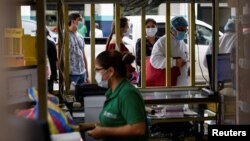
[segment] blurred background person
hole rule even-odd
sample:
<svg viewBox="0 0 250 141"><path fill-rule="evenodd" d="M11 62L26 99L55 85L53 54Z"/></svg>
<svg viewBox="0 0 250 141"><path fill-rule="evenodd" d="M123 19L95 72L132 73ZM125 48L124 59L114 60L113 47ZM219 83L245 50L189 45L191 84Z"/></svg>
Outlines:
<svg viewBox="0 0 250 141"><path fill-rule="evenodd" d="M176 16L171 19L171 28L170 32L171 46L171 79L171 85L174 86L186 86L188 85L189 73L188 75L189 66L187 62L188 62L188 54L187 47L184 41L186 37L188 29L187 30L188 24L187 20L184 17L180 16ZM165 70L166 66L166 56L165 52L166 46L165 44L166 36L165 34L164 36L158 39L154 45L153 48L150 59L150 62L148 66L145 66L150 69L146 69L148 75L146 75L146 81L147 85L152 86L165 86L166 84Z"/></svg>
<svg viewBox="0 0 250 141"><path fill-rule="evenodd" d="M75 85L81 85L86 82L88 81L88 75L87 62L84 50L84 46L85 46L84 42L81 37L80 38L77 34L77 29L79 22L81 19L80 15L77 13L73 13L69 15L69 23L68 21L69 29L69 52L70 60L69 58L70 64L70 81L72 85L72 81Z"/></svg>
<svg viewBox="0 0 250 141"><path fill-rule="evenodd" d="M128 19L125 17L121 17L120 20L120 36L121 34L119 41L120 39L120 49L116 44L116 39L117 41L115 34L115 23L113 20L112 26L111 33L107 41L106 48L106 50L115 50L119 51L123 54L128 53L130 53L128 49L125 45L122 40L124 36L128 35L129 29L128 23ZM127 77L132 83L136 84L138 80L138 73L137 73L135 68L132 65L133 60L134 62L135 57L134 57L131 52L131 59L130 57L131 63L126 65L127 73Z"/></svg>
<svg viewBox="0 0 250 141"><path fill-rule="evenodd" d="M236 46L237 36L235 32L235 19L229 18L227 22L224 27L224 33L219 39L219 47L218 54L230 54L230 58L231 66L232 71L233 71L231 75L232 77L233 86L235 89L235 72L236 54ZM212 54L213 49L212 44L212 42L210 43L203 60L205 61L203 63L205 67L209 68L207 64L207 56L208 54ZM224 89L224 84L222 83L219 88L220 89ZM228 91L227 91L226 93L233 93ZM222 91L221 93L223 93Z"/></svg>
<svg viewBox="0 0 250 141"><path fill-rule="evenodd" d="M217 53L231 53L233 48L235 48L236 44L236 40L235 27L235 19L231 19L230 17L224 27L224 33L219 39L219 52ZM207 50L206 54L212 54L212 43L210 43L209 48ZM206 62L204 62L204 65L207 66ZM203 60L206 61L206 59Z"/></svg>
<svg viewBox="0 0 250 141"><path fill-rule="evenodd" d="M80 36L83 38L86 37L86 33L89 32L87 30L87 26L85 24L85 19L81 17L81 21L79 21L77 29L77 33L81 35Z"/></svg>
<svg viewBox="0 0 250 141"><path fill-rule="evenodd" d="M50 77L48 81L48 89L49 93L51 93L52 95L53 91L53 86L55 81L56 83L57 79L57 60L58 62L57 55L57 51L55 43L47 38L47 54L49 62L51 73ZM50 36L49 31L47 31L47 36Z"/></svg>
<svg viewBox="0 0 250 141"><path fill-rule="evenodd" d="M155 42L160 38L156 36L157 30L156 21L153 19L150 18L146 19L145 25L146 29L146 47L145 45L146 53L146 57L152 56L151 55L151 51L152 53L153 46L155 43ZM141 64L141 47L142 49L141 42L141 38L139 38L136 43L136 63L139 67L139 80L138 84L140 85L141 81L140 72L141 72L140 68Z"/></svg>
<svg viewBox="0 0 250 141"><path fill-rule="evenodd" d="M103 32L100 28L99 24L97 23L95 23L95 37L98 38L103 38ZM89 32L89 36L91 36L91 32Z"/></svg>

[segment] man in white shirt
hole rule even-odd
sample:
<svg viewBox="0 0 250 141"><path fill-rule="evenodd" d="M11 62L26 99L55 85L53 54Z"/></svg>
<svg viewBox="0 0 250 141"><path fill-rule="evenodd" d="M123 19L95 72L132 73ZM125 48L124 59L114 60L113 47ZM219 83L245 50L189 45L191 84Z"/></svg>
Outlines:
<svg viewBox="0 0 250 141"><path fill-rule="evenodd" d="M187 47L184 41L183 41L186 37L188 24L187 20L183 17L181 16L177 16L171 19L171 30L170 34L171 44L171 68L179 68L179 72L177 72L181 74L176 78L177 80L176 85L179 86L187 86L188 84L188 77L189 79L188 71L189 67L187 61L188 63L188 54ZM166 56L165 52L166 44L165 46L166 35L164 35L164 36L157 40L153 47L152 52L150 59L150 64L156 69L165 69L166 67ZM171 71L172 75L176 73Z"/></svg>
<svg viewBox="0 0 250 141"><path fill-rule="evenodd" d="M98 23L95 23L95 37L98 38L103 38L103 32L100 28ZM90 31L89 36L91 36L91 32Z"/></svg>
<svg viewBox="0 0 250 141"><path fill-rule="evenodd" d="M228 20L225 26L224 25L224 29L225 33L220 37L219 42L219 53L232 53L232 51L236 46L236 39L237 37L235 33L235 20L233 19L228 19ZM206 54L212 54L212 45L210 42L209 48L207 50ZM206 56L204 56L205 58L204 57L204 61L203 63L205 67L207 67L207 63Z"/></svg>

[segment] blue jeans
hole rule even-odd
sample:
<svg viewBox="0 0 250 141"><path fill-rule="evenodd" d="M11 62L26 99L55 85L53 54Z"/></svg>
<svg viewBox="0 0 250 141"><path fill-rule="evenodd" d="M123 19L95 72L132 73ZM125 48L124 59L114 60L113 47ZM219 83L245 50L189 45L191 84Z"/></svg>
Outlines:
<svg viewBox="0 0 250 141"><path fill-rule="evenodd" d="M81 74L83 75L70 75L70 84L73 80L74 81L76 85L83 85L83 83L84 83L86 78L85 75L86 74Z"/></svg>

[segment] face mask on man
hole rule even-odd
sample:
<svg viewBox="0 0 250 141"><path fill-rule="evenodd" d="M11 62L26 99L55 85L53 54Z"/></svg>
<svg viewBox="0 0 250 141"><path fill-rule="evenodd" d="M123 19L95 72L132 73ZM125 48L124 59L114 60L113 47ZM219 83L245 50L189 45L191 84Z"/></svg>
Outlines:
<svg viewBox="0 0 250 141"><path fill-rule="evenodd" d="M102 76L100 72L96 72L95 77L96 83L97 81L98 86L106 88L108 88L108 80L103 80Z"/></svg>
<svg viewBox="0 0 250 141"><path fill-rule="evenodd" d="M187 33L187 31L178 31L177 29L173 29L176 31L176 38L175 36L176 40L182 40L186 39Z"/></svg>
<svg viewBox="0 0 250 141"><path fill-rule="evenodd" d="M154 37L157 32L157 28L146 28L146 35L150 37Z"/></svg>

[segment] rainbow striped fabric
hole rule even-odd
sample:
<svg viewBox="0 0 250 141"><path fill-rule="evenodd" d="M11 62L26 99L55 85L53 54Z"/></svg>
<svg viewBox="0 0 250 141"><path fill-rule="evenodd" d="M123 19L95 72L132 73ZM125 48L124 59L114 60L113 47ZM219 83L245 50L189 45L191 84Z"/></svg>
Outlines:
<svg viewBox="0 0 250 141"><path fill-rule="evenodd" d="M75 124L72 118L65 113L59 106L59 99L56 97L52 95L48 95L48 101L47 99L48 109L48 121L51 134L66 133L70 132L79 131L79 129L78 125ZM35 101L36 103L37 104L33 107L29 109L21 110L17 113L18 116L27 118L29 119L38 120L38 108L39 104L38 97L38 93L36 89L36 88L33 87L28 89L28 94L31 100Z"/></svg>

